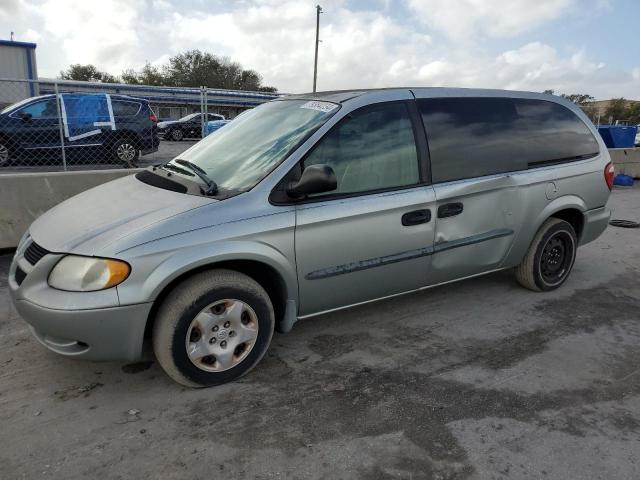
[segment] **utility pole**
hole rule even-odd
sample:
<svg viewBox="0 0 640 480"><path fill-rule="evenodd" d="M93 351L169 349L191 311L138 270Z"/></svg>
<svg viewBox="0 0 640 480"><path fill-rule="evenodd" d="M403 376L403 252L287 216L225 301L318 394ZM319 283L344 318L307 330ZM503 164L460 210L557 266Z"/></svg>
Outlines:
<svg viewBox="0 0 640 480"><path fill-rule="evenodd" d="M319 19L322 12L322 8L319 4L316 7L317 12L316 25L316 29L315 52L314 66L313 85L313 92L316 92L317 74L318 53L319 39Z"/></svg>

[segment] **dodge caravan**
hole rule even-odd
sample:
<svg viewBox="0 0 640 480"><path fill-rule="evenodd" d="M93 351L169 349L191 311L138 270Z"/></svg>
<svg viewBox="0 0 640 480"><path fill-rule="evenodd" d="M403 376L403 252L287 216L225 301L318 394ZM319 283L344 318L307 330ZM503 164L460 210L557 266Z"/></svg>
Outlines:
<svg viewBox="0 0 640 480"><path fill-rule="evenodd" d="M573 266L577 247L593 240L606 229L610 213L606 206L614 174L607 150L588 118L572 103L551 95L491 90L420 88L330 92L291 96L262 104L168 162L76 195L38 218L20 242L8 276L13 303L40 343L63 356L100 360L134 360L140 357L144 339L150 338L158 361L170 377L186 386L216 385L238 378L257 364L269 346L275 328L286 333L298 319L504 269L513 269L518 283L534 291L551 291L565 282Z"/></svg>

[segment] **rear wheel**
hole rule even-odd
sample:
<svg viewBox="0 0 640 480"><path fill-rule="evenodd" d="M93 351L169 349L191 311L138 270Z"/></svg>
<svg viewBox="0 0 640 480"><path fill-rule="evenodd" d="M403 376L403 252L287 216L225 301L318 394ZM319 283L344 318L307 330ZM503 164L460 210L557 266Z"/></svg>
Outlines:
<svg viewBox="0 0 640 480"><path fill-rule="evenodd" d="M199 387L217 385L234 380L245 374L255 366L266 352L272 337L275 323L273 308L268 295L260 285L248 276L231 270L212 270L195 275L176 287L164 300L158 311L153 333L153 347L158 361L168 375L177 382L186 386Z"/></svg>
<svg viewBox="0 0 640 480"><path fill-rule="evenodd" d="M139 157L139 151L134 142L125 138L116 141L113 146L112 149L115 160L129 168L133 168L137 166L137 162Z"/></svg>
<svg viewBox="0 0 640 480"><path fill-rule="evenodd" d="M565 282L571 272L575 259L577 247L577 238L574 228L566 221L553 217L546 220L538 231L524 259L514 272L519 283L526 288L536 291L549 291L557 288Z"/></svg>
<svg viewBox="0 0 640 480"><path fill-rule="evenodd" d="M178 128L172 130L170 134L170 138L175 141L180 141L183 139L184 135L182 129Z"/></svg>

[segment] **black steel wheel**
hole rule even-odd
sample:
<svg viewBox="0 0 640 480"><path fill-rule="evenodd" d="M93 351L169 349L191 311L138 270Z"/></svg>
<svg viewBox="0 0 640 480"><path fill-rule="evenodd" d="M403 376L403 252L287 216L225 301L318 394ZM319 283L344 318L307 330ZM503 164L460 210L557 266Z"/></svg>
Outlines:
<svg viewBox="0 0 640 480"><path fill-rule="evenodd" d="M558 218L551 217L544 222L536 234L524 258L515 270L516 278L521 285L531 290L538 291L549 291L557 288L565 282L569 275L574 264L578 242L577 236L571 224Z"/></svg>

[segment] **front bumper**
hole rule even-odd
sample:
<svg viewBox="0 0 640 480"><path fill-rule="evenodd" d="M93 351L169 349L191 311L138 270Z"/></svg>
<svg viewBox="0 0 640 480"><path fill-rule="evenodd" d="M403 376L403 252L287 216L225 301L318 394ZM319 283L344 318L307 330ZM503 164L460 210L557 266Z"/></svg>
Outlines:
<svg viewBox="0 0 640 480"><path fill-rule="evenodd" d="M50 350L62 355L92 360L116 360L137 361L141 355L146 321L151 307L151 303L109 308L86 310L58 310L46 308L26 300L15 300L14 305L19 314L29 325L34 335L39 342Z"/></svg>
<svg viewBox="0 0 640 480"><path fill-rule="evenodd" d="M33 264L24 255L32 240L27 236L19 245L9 271L8 284L11 299L19 315L29 324L34 335L42 345L53 351L62 355L95 360L121 360L134 361L140 358L141 354L146 324L152 303L144 303L120 306L116 288L92 292L66 292L50 288L47 280L50 271L63 255L48 252Z"/></svg>
<svg viewBox="0 0 640 480"><path fill-rule="evenodd" d="M590 210L589 210L584 213L584 223L582 233L580 240L580 245L586 244L598 238L605 230L608 226L611 214L611 210L606 207L602 207Z"/></svg>

